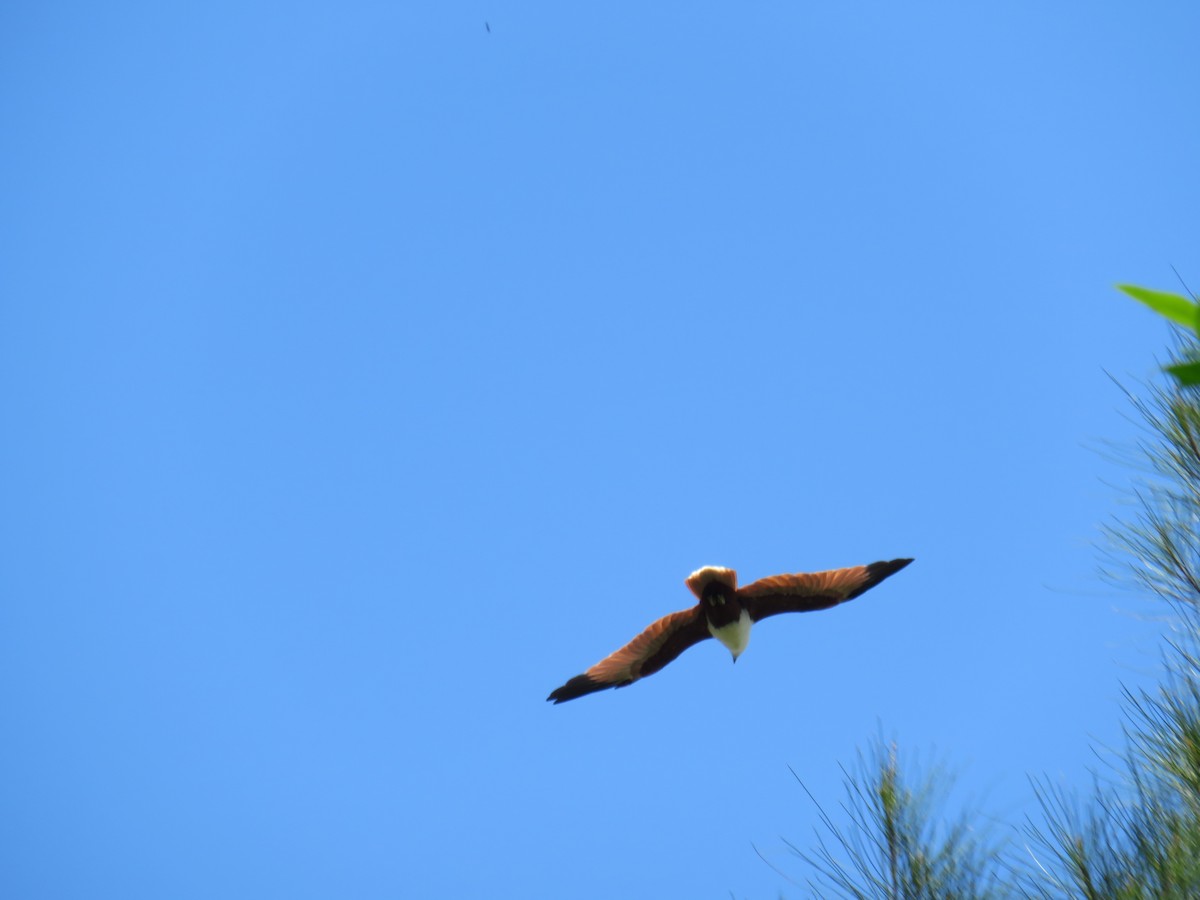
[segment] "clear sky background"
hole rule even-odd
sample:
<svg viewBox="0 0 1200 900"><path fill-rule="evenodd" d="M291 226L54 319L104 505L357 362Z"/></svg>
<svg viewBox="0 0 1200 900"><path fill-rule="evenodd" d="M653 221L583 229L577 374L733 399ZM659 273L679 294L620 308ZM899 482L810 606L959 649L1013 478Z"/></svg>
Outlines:
<svg viewBox="0 0 1200 900"><path fill-rule="evenodd" d="M1105 457L1104 441L1134 441L1128 406L1106 371L1133 385L1152 374L1170 339L1164 324L1111 287L1124 280L1179 291L1170 267L1198 283L1196 3L498 3L6 3L0 13L0 386L4 433L0 445L0 893L19 898L772 897L801 895L753 852L800 876L781 839L809 846L816 813L787 767L834 811L844 764L877 733L959 770L959 790L1014 826L1034 810L1027 775L1085 789L1095 744L1119 744L1121 686L1154 682L1157 642L1137 598L1098 579L1100 525L1119 512L1130 471ZM744 579L900 557L918 561L852 605L761 625L737 666L710 641L643 683L552 707L546 693L631 638L655 617L691 604L682 579L703 563L736 567Z"/></svg>

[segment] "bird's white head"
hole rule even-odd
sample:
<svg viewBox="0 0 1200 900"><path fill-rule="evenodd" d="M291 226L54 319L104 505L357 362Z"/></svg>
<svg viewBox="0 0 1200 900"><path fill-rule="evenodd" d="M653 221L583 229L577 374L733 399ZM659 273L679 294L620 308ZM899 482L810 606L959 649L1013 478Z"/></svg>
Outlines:
<svg viewBox="0 0 1200 900"><path fill-rule="evenodd" d="M737 590L737 576L735 570L723 567L707 566L695 571L687 577L686 584L698 599L703 599L704 591L707 586L714 581L718 582L732 593Z"/></svg>

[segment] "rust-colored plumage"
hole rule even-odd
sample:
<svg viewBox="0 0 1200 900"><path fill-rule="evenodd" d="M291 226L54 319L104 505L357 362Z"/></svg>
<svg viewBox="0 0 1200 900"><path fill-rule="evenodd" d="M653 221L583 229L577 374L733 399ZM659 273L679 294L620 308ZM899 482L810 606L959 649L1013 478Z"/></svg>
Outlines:
<svg viewBox="0 0 1200 900"><path fill-rule="evenodd" d="M607 688L622 687L660 670L691 646L714 635L730 648L735 660L748 639L750 624L779 613L822 610L855 598L912 562L906 558L822 572L769 576L739 589L735 570L711 566L697 570L685 581L699 601L696 606L660 618L626 645L554 691L546 698L557 704Z"/></svg>

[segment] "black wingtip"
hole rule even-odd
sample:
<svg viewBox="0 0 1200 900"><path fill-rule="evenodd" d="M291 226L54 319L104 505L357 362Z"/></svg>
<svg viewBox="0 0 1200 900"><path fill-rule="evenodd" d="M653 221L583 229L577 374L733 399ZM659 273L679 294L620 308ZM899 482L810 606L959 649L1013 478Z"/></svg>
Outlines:
<svg viewBox="0 0 1200 900"><path fill-rule="evenodd" d="M899 558L888 561L883 561L872 563L867 566L867 578L864 583L849 599L860 595L907 566L914 561L913 558Z"/></svg>
<svg viewBox="0 0 1200 900"><path fill-rule="evenodd" d="M613 687L614 685L595 682L586 675L580 675L571 679L564 685L556 689L547 697L547 701L552 701L555 705L598 691Z"/></svg>

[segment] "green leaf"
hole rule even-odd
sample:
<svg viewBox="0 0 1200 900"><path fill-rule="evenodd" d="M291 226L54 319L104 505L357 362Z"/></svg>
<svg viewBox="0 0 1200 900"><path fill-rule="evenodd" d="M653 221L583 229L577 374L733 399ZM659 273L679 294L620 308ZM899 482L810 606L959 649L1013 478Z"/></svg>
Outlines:
<svg viewBox="0 0 1200 900"><path fill-rule="evenodd" d="M1200 385L1200 362L1194 362L1169 366L1164 369L1175 377L1181 385L1186 386Z"/></svg>
<svg viewBox="0 0 1200 900"><path fill-rule="evenodd" d="M1131 285L1117 285L1118 289L1149 307L1165 317L1200 334L1197 326L1200 319L1200 307L1181 295L1151 290Z"/></svg>

